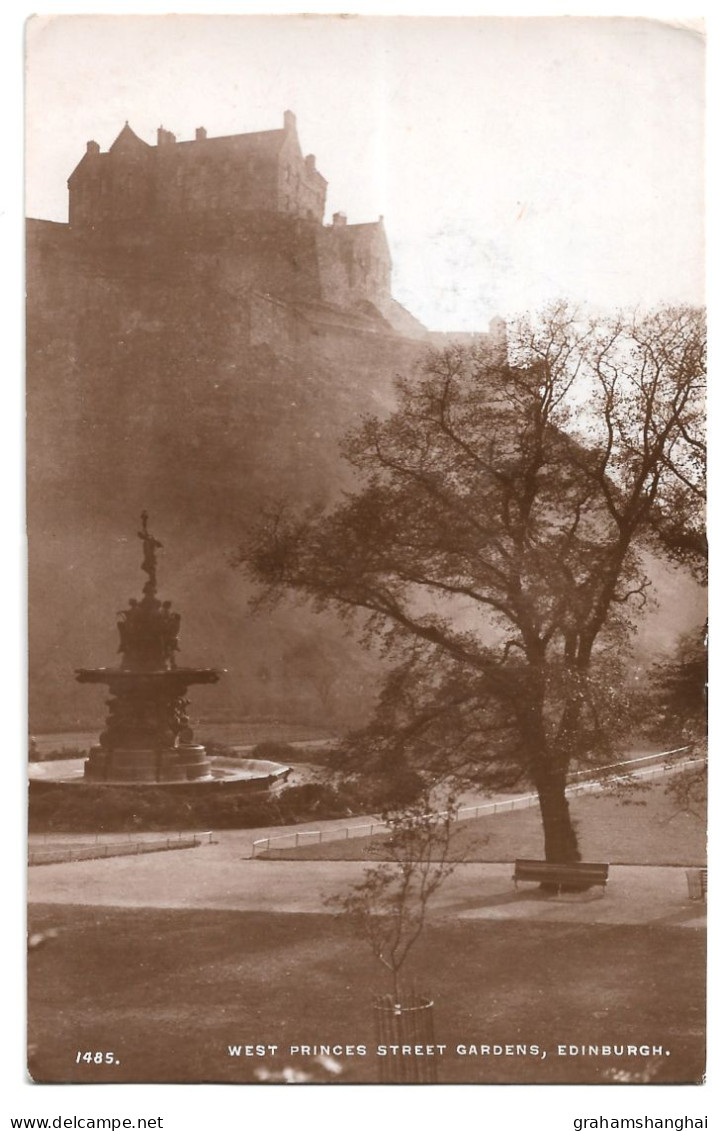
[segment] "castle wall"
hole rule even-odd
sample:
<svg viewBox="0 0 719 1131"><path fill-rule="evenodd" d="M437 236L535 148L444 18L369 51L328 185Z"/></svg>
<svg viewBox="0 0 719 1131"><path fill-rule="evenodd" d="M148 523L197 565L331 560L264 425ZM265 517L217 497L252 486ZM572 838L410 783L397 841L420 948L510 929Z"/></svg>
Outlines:
<svg viewBox="0 0 719 1131"><path fill-rule="evenodd" d="M287 133L286 138L280 151L277 169L277 206L279 211L321 224L324 214L327 185L325 180L316 170L313 156L303 157L297 138L295 129L291 128Z"/></svg>
<svg viewBox="0 0 719 1131"><path fill-rule="evenodd" d="M168 145L158 148L155 179L155 218L161 224L181 217L190 219L209 213L223 213L230 217L242 212L258 210L275 211L278 206L274 159L260 152L244 155L238 152L230 139L221 145L212 141L199 141L186 145Z"/></svg>
<svg viewBox="0 0 719 1131"><path fill-rule="evenodd" d="M155 211L154 161L152 149L137 138L132 144L121 135L112 151L102 155L97 144L89 141L84 157L69 179L69 224L72 229L94 229L140 222L153 216Z"/></svg>
<svg viewBox="0 0 719 1131"><path fill-rule="evenodd" d="M170 144L134 155L113 153L91 156L70 190L70 224L73 229L103 229L137 225L157 228L217 213L229 217L255 210L278 211L278 191L275 160L260 156L240 160L231 145L213 148L213 143L199 141L189 150Z"/></svg>
<svg viewBox="0 0 719 1131"><path fill-rule="evenodd" d="M337 223L322 229L317 241L321 296L324 301L349 308L370 302L383 312L391 303L391 263L385 235L381 223L349 226Z"/></svg>
<svg viewBox="0 0 719 1131"><path fill-rule="evenodd" d="M281 355L290 355L297 349L304 330L296 311L285 303L268 295L253 291L247 296L248 312L248 333L249 343L252 348L266 346Z"/></svg>

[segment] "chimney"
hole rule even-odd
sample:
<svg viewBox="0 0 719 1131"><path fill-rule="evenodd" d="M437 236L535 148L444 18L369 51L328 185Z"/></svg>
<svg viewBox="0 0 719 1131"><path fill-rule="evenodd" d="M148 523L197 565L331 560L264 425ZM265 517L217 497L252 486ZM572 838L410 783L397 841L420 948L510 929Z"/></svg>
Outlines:
<svg viewBox="0 0 719 1131"><path fill-rule="evenodd" d="M162 126L158 128L157 135L157 143L158 147L161 146L173 144L176 142L176 137L171 131L165 130Z"/></svg>
<svg viewBox="0 0 719 1131"><path fill-rule="evenodd" d="M305 158L306 169L310 172L314 172L316 169L316 160L315 155L311 154L307 154Z"/></svg>
<svg viewBox="0 0 719 1131"><path fill-rule="evenodd" d="M346 227L347 223L347 217L345 213L341 212L335 212L332 217L332 223L333 227Z"/></svg>
<svg viewBox="0 0 719 1131"><path fill-rule="evenodd" d="M206 140L207 136L207 130L203 127L197 127L195 131L195 140L200 141Z"/></svg>
<svg viewBox="0 0 719 1131"><path fill-rule="evenodd" d="M91 140L87 142L86 150L87 154L95 155L100 153L100 145L95 141Z"/></svg>
<svg viewBox="0 0 719 1131"><path fill-rule="evenodd" d="M296 132L296 115L291 111L287 109L284 113L284 130L288 132Z"/></svg>

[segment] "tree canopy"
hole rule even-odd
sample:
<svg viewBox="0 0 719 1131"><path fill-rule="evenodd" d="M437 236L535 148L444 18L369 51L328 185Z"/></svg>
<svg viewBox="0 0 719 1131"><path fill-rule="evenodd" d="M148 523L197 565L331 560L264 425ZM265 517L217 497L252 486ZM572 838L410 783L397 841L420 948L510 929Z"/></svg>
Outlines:
<svg viewBox="0 0 719 1131"><path fill-rule="evenodd" d="M605 757L626 693L620 657L650 589L642 558L650 550L698 563L703 552L703 402L705 379L705 329L702 311L682 307L598 320L559 303L539 317L524 319L511 329L506 354L480 346L429 353L419 373L398 381L396 409L388 419L368 418L345 440L344 451L361 485L328 514L268 515L239 558L270 600L291 589L350 618L360 614L363 632L380 638L397 663L384 688L376 721L364 740L413 756L430 770L465 774L495 787L529 780L539 793L548 860L573 860L580 856L564 792L572 763Z"/></svg>

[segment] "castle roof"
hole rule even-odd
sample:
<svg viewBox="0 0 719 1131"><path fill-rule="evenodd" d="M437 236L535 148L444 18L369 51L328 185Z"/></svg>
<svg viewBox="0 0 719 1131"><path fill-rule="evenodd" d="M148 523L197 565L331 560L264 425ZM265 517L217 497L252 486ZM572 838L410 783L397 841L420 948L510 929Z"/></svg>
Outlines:
<svg viewBox="0 0 719 1131"><path fill-rule="evenodd" d="M279 151L285 139L285 130L279 129L277 130L262 131L233 135L223 135L210 138L206 137L200 140L192 139L177 142L177 146L184 146L200 144L210 146L224 145L231 144L234 149L262 149L268 153Z"/></svg>
<svg viewBox="0 0 719 1131"><path fill-rule="evenodd" d="M190 150L210 156L218 156L225 151L239 158L275 160L290 134L294 135L297 146L295 119L293 113L286 111L284 128L231 135L224 135L216 137L207 137L205 129L199 128L194 139L177 141L173 132L160 127L158 131L157 144L151 145L140 138L132 129L127 121L105 155L101 152L96 142L88 142L88 152L95 158L99 157L105 159L111 154L156 154L159 150L186 153ZM85 165L86 153L68 179L72 181L76 173ZM321 173L313 165L312 173L326 183Z"/></svg>
<svg viewBox="0 0 719 1131"><path fill-rule="evenodd" d="M130 149L142 148L147 149L151 148L148 143L142 140L132 129L127 121L110 148L110 152L120 151Z"/></svg>

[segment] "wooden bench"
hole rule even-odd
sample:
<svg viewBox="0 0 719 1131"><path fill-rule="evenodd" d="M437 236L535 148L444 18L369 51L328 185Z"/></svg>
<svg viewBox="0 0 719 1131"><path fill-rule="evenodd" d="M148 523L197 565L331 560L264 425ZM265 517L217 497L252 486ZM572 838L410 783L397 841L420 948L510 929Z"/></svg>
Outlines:
<svg viewBox="0 0 719 1131"><path fill-rule="evenodd" d="M591 886L602 885L603 894L608 879L609 863L600 863L578 862L566 864L556 864L537 860L519 859L515 861L513 880L516 888L519 881L556 885L559 892L563 889L584 889Z"/></svg>

